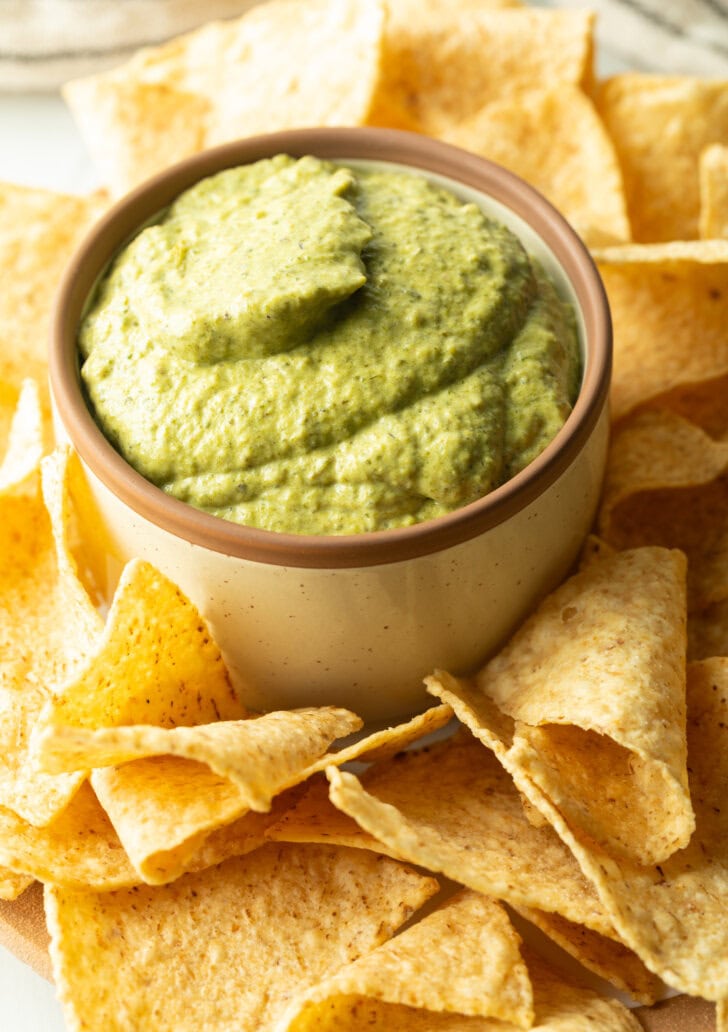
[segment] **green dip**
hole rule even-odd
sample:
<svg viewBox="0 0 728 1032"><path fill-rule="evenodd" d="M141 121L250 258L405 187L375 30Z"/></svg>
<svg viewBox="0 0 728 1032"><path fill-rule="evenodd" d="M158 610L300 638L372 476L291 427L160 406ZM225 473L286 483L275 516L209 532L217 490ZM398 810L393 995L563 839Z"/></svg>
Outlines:
<svg viewBox="0 0 728 1032"><path fill-rule="evenodd" d="M95 417L107 438L138 472L173 496L219 517L270 530L311 534L359 533L406 525L439 516L479 498L514 475L543 450L568 416L580 382L580 357L573 311L509 229L419 175L392 171L356 171L309 157L297 160L283 155L211 176L186 192L123 249L97 287L79 332L82 376Z"/></svg>

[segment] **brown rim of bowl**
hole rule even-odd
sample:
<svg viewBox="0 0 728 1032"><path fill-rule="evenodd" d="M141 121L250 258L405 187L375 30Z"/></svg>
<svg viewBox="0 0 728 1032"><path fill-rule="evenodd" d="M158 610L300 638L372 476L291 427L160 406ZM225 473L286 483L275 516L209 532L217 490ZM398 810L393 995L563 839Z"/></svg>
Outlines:
<svg viewBox="0 0 728 1032"><path fill-rule="evenodd" d="M68 267L59 290L54 315L50 356L50 381L59 418L82 460L106 487L137 514L182 539L220 553L273 565L328 568L357 567L395 562L439 551L471 539L529 505L561 475L584 447L607 401L611 370L611 322L603 283L586 247L559 212L535 190L513 174L487 160L425 136L400 130L323 128L286 131L232 142L189 158L149 180L120 201L92 229ZM78 368L76 338L81 312L101 270L138 227L198 180L225 168L247 163L278 153L338 159L363 159L394 162L442 175L489 195L519 215L549 246L571 283L581 308L588 345L580 395L564 426L544 451L519 474L482 498L448 514L413 526L351 535L301 535L268 531L236 524L202 512L166 494L133 470L102 434L85 403Z"/></svg>

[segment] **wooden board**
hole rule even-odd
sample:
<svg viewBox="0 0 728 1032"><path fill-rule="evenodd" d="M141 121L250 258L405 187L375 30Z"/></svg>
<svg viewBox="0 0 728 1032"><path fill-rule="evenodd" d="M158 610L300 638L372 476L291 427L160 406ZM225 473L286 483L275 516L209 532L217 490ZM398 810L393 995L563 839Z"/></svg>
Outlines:
<svg viewBox="0 0 728 1032"><path fill-rule="evenodd" d="M43 912L42 886L35 884L13 902L0 901L0 944L46 979L52 982L52 975L48 947L49 940ZM679 996L662 1002L651 1008L639 1008L634 1012L647 1032L716 1032L714 1004L702 1000Z"/></svg>

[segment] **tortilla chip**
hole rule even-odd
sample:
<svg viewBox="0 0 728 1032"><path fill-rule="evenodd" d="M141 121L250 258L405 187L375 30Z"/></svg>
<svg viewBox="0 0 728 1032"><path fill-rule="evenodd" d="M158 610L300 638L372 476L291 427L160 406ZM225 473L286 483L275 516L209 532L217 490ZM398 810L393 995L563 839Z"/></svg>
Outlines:
<svg viewBox="0 0 728 1032"><path fill-rule="evenodd" d="M728 287L728 241L697 241L686 243L635 245L597 249L594 254L608 294L614 327L614 365L611 398L613 420L618 420L640 404L657 402L668 408L671 393L684 387L728 375L728 338L725 333L725 300Z"/></svg>
<svg viewBox="0 0 728 1032"><path fill-rule="evenodd" d="M0 862L3 866L41 881L76 887L84 887L105 890L138 884L141 879L132 867L114 830L90 786L86 783L82 785L71 801L54 821L42 828L34 827L7 809L0 807Z"/></svg>
<svg viewBox="0 0 728 1032"><path fill-rule="evenodd" d="M79 198L0 182L0 279L3 285L0 294L0 380L19 389L22 381L30 377L38 383L43 407L47 410L47 350L52 302L68 260L90 225L103 209L106 200L99 194Z"/></svg>
<svg viewBox="0 0 728 1032"><path fill-rule="evenodd" d="M162 727L186 726L247 717L247 712L235 696L223 659L198 611L177 587L146 561L132 560L125 567L110 609L104 633L96 651L77 679L68 682L45 708L40 726L59 725L93 728L116 727L126 724L152 724Z"/></svg>
<svg viewBox="0 0 728 1032"><path fill-rule="evenodd" d="M116 70L66 84L63 91L101 176L116 195L124 192L155 172L208 146L255 134L305 126L365 125L381 87L381 59L385 12L381 0L310 0L303 6L296 0L276 0L256 6L234 21L213 23L157 48L146 49Z"/></svg>
<svg viewBox="0 0 728 1032"><path fill-rule="evenodd" d="M728 81L628 73L605 80L598 94L598 106L616 147L624 174L629 213L635 240L643 242L695 239L698 235L700 204L698 171L701 153L711 143L724 142L728 136Z"/></svg>
<svg viewBox="0 0 728 1032"><path fill-rule="evenodd" d="M43 420L37 383L32 380L24 380L21 385L5 440L4 457L0 466L0 494L10 490L37 489L37 476L44 449L44 438Z"/></svg>
<svg viewBox="0 0 728 1032"><path fill-rule="evenodd" d="M304 1011L300 1020L281 1028L297 1032L330 1032L344 1028L351 1032L437 1032L502 1032L517 1026L493 1019L446 1013L435 1013L355 996L334 996L310 1015ZM634 1016L616 1000L608 1000L552 971L535 954L525 951L534 994L535 1022L531 1032L581 1032L587 1027L594 1032L641 1032L642 1027Z"/></svg>
<svg viewBox="0 0 728 1032"><path fill-rule="evenodd" d="M497 162L523 178L547 197L568 219L586 242L593 246L629 241L630 235L622 178L613 145L590 99L576 85L560 84L554 87L531 89L517 96L490 102L469 117L440 132L443 139Z"/></svg>
<svg viewBox="0 0 728 1032"><path fill-rule="evenodd" d="M196 1032L204 1027L271 1027L293 995L382 943L437 889L437 883L385 858L358 851L312 846L269 845L243 858L233 859L199 874L186 875L168 886L98 894L47 886L46 907L55 980L69 1029L82 1029L86 1015L93 1014L95 1023L109 1032L133 1026Z"/></svg>
<svg viewBox="0 0 728 1032"><path fill-rule="evenodd" d="M12 901L18 898L34 881L32 877L14 872L9 870L0 868L0 900L8 901Z"/></svg>
<svg viewBox="0 0 728 1032"><path fill-rule="evenodd" d="M705 239L728 237L728 145L717 143L705 148L700 155L699 174L700 207L699 224L699 236Z"/></svg>
<svg viewBox="0 0 728 1032"><path fill-rule="evenodd" d="M161 170L203 149L206 123L210 106L207 98L160 83L143 82L108 74L92 78L77 80L64 87L64 95L81 129L87 147L102 180L113 195L118 197Z"/></svg>
<svg viewBox="0 0 728 1032"><path fill-rule="evenodd" d="M476 116L487 103L515 97L528 89L582 85L591 81L593 14L583 11L522 9L496 10L469 5L454 15L450 5L411 16L406 4L399 16L395 5L388 25L385 70L387 103L399 113L400 123L436 137L453 131L456 126Z"/></svg>
<svg viewBox="0 0 728 1032"><path fill-rule="evenodd" d="M45 503L39 494L0 496L0 803L33 824L46 825L63 810L79 787L83 775L48 775L35 770L29 763L30 740L43 707L54 688L78 671L101 636L102 622L76 575L75 565L67 550L64 528L56 522L65 505L65 458L60 454L44 461L42 474Z"/></svg>
<svg viewBox="0 0 728 1032"><path fill-rule="evenodd" d="M216 774L232 782L247 799L248 808L266 812L273 796L286 787L289 778L322 754L332 741L357 731L362 725L361 719L349 711L333 707L314 708L272 712L256 718L169 729L146 725L91 730L83 728L49 727L35 740L35 758L41 769L51 773L115 766L148 757L169 755L205 764Z"/></svg>
<svg viewBox="0 0 728 1032"><path fill-rule="evenodd" d="M634 414L623 421L614 435L609 455L603 499L598 521L599 532L618 549L653 544L682 549L688 555L688 597L690 611L698 611L728 597L728 495L726 488L728 469L728 441L715 441L693 424L670 412L650 410Z"/></svg>
<svg viewBox="0 0 728 1032"><path fill-rule="evenodd" d="M533 924L585 967L642 1004L651 1005L663 995L664 987L660 979L650 972L635 953L623 944L615 933L609 936L602 935L581 925L569 921L560 915L522 907L515 907L519 914Z"/></svg>
<svg viewBox="0 0 728 1032"><path fill-rule="evenodd" d="M715 377L709 377L704 380L674 387L664 401L671 411L703 429L709 436L717 440L728 440L728 406L724 403L728 393L728 374Z"/></svg>
<svg viewBox="0 0 728 1032"><path fill-rule="evenodd" d="M165 883L173 873L187 868L188 861L213 831L243 816L248 810L269 811L273 797L303 780L311 763L323 754L332 740L359 728L361 720L348 711L328 708L272 713L258 719L168 730L143 726L95 731L54 728L40 740L40 757L56 760L54 769L120 763L118 767L93 770L92 783L141 879L152 884ZM146 757L129 762L135 755Z"/></svg>
<svg viewBox="0 0 728 1032"><path fill-rule="evenodd" d="M290 1032L318 1029L327 1016L341 1008L343 998L348 1000L344 1007L350 1007L352 999L386 1005L382 1013L391 1014L390 1029L402 1027L394 1018L399 1008L416 1008L436 1014L446 1012L492 1018L526 1029L532 1027L534 1015L531 982L519 950L520 941L504 909L495 902L477 893L462 891L393 939L343 968L296 1000L282 1019L279 1027ZM430 1013L421 1015L423 1028ZM347 1022L336 1027L349 1027Z"/></svg>
<svg viewBox="0 0 728 1032"><path fill-rule="evenodd" d="M580 867L593 883L621 940L638 954L647 967L673 987L691 995L717 1000L728 997L728 811L725 805L725 787L728 782L728 658L717 658L688 665L688 752L691 794L697 825L688 845L658 865L644 866L606 853L591 839L573 831L558 808L500 744L464 692L439 691L484 740L490 740L521 790L542 813L577 857Z"/></svg>
<svg viewBox="0 0 728 1032"><path fill-rule="evenodd" d="M728 1032L728 1001L722 1000L716 1004L716 1032Z"/></svg>
<svg viewBox="0 0 728 1032"><path fill-rule="evenodd" d="M503 713L496 736L514 764L540 787L578 834L588 834L614 852L646 862L659 862L689 841L694 822L687 786L685 731L685 561L680 552L646 548L619 553L588 565L549 595L501 652L462 688L474 706L483 705L488 723L493 726L493 706ZM450 703L476 734L480 733L459 711L455 678L439 675L426 679L430 691ZM486 733L482 740L493 747Z"/></svg>
<svg viewBox="0 0 728 1032"><path fill-rule="evenodd" d="M331 802L350 816L391 853L435 872L440 872L460 884L507 902L557 912L604 933L613 929L570 854L548 827L533 828L524 815L519 795L512 782L491 754L467 734L417 752L405 753L391 761L373 766L358 780L353 774L329 767Z"/></svg>

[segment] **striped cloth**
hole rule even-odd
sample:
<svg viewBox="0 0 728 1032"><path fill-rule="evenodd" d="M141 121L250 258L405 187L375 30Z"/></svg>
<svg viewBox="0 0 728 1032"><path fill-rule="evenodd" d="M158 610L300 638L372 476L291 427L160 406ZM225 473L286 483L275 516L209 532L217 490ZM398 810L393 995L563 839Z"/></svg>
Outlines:
<svg viewBox="0 0 728 1032"><path fill-rule="evenodd" d="M213 19L234 17L253 5L256 0L0 0L0 89L20 91L51 90L70 78L103 70L127 59L135 49L145 45L154 45Z"/></svg>
<svg viewBox="0 0 728 1032"><path fill-rule="evenodd" d="M728 78L728 0L552 0L548 0L547 6L591 9L597 12L597 53L601 75L624 70Z"/></svg>
<svg viewBox="0 0 728 1032"><path fill-rule="evenodd" d="M69 78L102 70L124 61L139 46L156 44L209 20L234 17L255 4L256 0L0 0L0 90L50 90ZM594 8L598 14L597 36L600 73L627 69L728 78L728 0L541 0L541 6Z"/></svg>

